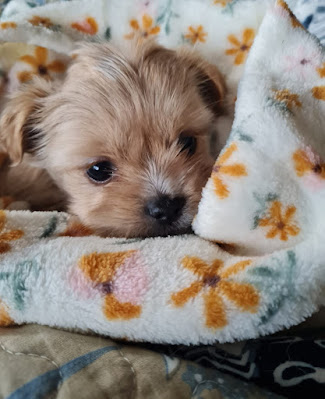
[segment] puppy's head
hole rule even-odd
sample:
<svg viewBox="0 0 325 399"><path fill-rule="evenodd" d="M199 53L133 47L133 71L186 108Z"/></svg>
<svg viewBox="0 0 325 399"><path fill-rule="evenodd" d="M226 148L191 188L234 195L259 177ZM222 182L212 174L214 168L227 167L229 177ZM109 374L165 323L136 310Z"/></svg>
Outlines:
<svg viewBox="0 0 325 399"><path fill-rule="evenodd" d="M36 80L22 88L10 101L3 113L0 129L3 144L14 162L18 163L26 151L41 165L48 170L58 185L66 191L70 200L70 210L86 224L100 232L116 236L149 236L175 234L187 231L196 212L202 189L210 174L213 161L209 154L209 135L216 117L220 112L224 89L222 80L216 68L186 50L173 51L148 42L119 51L106 44L88 44L81 48L62 85Z"/></svg>

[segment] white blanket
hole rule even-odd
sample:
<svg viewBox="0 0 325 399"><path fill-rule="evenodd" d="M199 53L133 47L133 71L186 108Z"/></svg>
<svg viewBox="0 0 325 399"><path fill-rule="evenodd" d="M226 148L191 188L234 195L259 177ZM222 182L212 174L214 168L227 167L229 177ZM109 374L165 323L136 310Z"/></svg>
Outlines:
<svg viewBox="0 0 325 399"><path fill-rule="evenodd" d="M85 1L55 2L39 7L29 7L25 1L11 1L2 15L0 39L46 47L62 54L48 52L47 67L57 58L65 64L77 38L99 35L113 41L126 40L136 31L140 30L169 47L186 44L194 47L218 66L226 76L230 99L236 100L235 117L227 144L217 161L205 189L193 226L197 235L139 240L105 239L89 235L76 238L68 235L92 234L81 226L69 224L67 214L0 211L0 323L5 326L14 323L36 323L87 330L114 337L168 343L197 343L222 342L255 337L297 324L317 310L324 301L325 265L325 162L325 51L316 38L308 33L295 18L284 1L199 1L116 1ZM23 76L28 78L36 72L35 65L40 62L38 46L16 48L16 53L2 57L2 68L9 77L9 86L14 88ZM62 72L49 68L52 78ZM35 61L23 56L27 50Z"/></svg>

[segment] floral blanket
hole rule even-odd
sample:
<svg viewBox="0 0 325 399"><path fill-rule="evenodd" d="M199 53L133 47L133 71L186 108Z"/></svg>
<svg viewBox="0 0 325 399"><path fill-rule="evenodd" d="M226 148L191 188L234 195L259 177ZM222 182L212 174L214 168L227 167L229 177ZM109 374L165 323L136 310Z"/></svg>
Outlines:
<svg viewBox="0 0 325 399"><path fill-rule="evenodd" d="M145 37L154 36L166 46L190 45L217 64L226 77L229 90L229 101L235 102L235 117L228 142L216 162L206 187L193 225L196 235L139 240L105 239L91 235L91 231L71 221L69 215L53 212L7 211L16 207L12 199L2 198L4 210L0 212L0 325L35 323L65 328L73 328L136 341L192 344L233 341L261 336L297 324L318 310L324 301L325 233L324 205L325 193L325 52L319 41L305 30L284 1L200 1L108 1L52 1L37 7L37 2L12 0L4 10L0 22L0 40L5 42L0 59L4 80L9 91L39 73L51 79L63 77L76 41L83 38L95 39L96 35L113 41L128 40L139 30Z"/></svg>

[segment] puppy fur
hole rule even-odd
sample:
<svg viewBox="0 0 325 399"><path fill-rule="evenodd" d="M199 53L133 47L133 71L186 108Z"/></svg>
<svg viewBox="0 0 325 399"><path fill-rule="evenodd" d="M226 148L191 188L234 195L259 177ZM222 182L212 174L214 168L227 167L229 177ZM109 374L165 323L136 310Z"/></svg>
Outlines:
<svg viewBox="0 0 325 399"><path fill-rule="evenodd" d="M56 190L54 184L60 187L67 199L69 211L77 216L83 223L101 234L112 236L137 237L175 234L187 232L196 213L202 190L210 174L213 163L209 148L209 138L216 119L222 112L222 102L225 92L223 80L217 69L187 49L169 50L148 40L117 49L106 43L84 44L79 48L63 82L51 82L36 78L13 95L3 110L0 125L0 141L15 166L26 162L51 177L54 183L51 190ZM162 225L144 212L147 202L160 196L185 198L185 204L177 220ZM105 184L94 183L87 175L87 168L102 160L108 160L114 167L112 178ZM197 145L194 154L183 151L179 140L180 136L195 138Z"/></svg>

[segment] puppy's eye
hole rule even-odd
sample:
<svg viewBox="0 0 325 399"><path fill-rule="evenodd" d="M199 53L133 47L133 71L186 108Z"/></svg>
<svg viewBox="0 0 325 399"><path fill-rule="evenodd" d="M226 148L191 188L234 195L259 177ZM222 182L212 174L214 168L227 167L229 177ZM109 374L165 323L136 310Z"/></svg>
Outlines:
<svg viewBox="0 0 325 399"><path fill-rule="evenodd" d="M96 182L100 183L104 183L111 179L115 170L114 166L111 162L107 161L100 161L95 164L91 165L87 170L87 174L90 179Z"/></svg>
<svg viewBox="0 0 325 399"><path fill-rule="evenodd" d="M195 153L197 145L197 141L195 137L186 135L187 134L181 134L178 141L180 146L181 146L181 152L182 152L186 151L189 156L191 156Z"/></svg>

